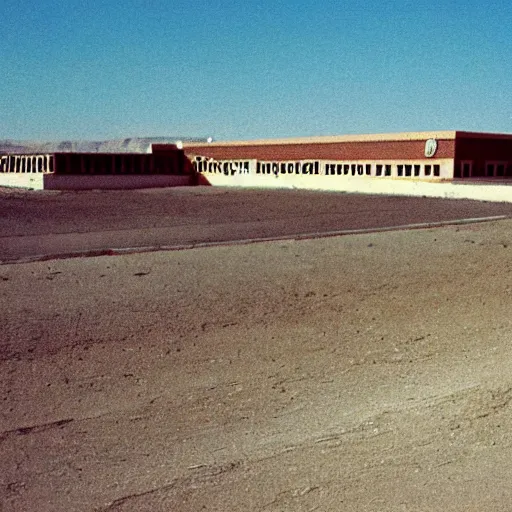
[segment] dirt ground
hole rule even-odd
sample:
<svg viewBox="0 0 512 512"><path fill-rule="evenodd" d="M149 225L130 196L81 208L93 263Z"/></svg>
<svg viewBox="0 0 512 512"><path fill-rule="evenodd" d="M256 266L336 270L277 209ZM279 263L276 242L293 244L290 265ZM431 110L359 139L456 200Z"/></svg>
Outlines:
<svg viewBox="0 0 512 512"><path fill-rule="evenodd" d="M0 266L0 511L264 511L510 511L512 504L512 344L512 219L482 224L166 252L61 260Z"/></svg>
<svg viewBox="0 0 512 512"><path fill-rule="evenodd" d="M512 203L489 203L477 201L366 195L286 190L229 189L210 187L176 187L178 188L125 191L28 191L0 189L0 262L14 261L20 258L47 255L62 255L115 248L162 247L188 244L224 242L234 240L384 227L418 223L448 221L461 218L512 215Z"/></svg>

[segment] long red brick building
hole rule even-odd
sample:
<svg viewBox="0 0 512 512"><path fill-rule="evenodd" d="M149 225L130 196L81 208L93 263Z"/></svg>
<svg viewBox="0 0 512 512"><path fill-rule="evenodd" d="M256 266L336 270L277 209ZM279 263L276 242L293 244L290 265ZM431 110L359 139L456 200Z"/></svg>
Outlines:
<svg viewBox="0 0 512 512"><path fill-rule="evenodd" d="M291 173L296 171L278 163L300 161L319 161L317 167L311 167L309 172L318 174L362 175L379 177L433 179L448 180L460 178L512 178L512 134L501 134L455 131L436 131L386 134L354 135L244 141L185 143L183 147L187 156L194 161L199 172L218 172L227 167L206 164L213 161L219 162L253 160L263 163L257 165L255 172ZM165 150L168 146L156 144L152 146L154 154Z"/></svg>

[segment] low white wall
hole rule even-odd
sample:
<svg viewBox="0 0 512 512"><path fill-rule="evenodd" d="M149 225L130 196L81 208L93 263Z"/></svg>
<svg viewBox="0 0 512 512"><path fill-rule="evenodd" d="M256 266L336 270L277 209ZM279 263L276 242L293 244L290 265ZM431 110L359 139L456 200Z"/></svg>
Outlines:
<svg viewBox="0 0 512 512"><path fill-rule="evenodd" d="M191 185L191 176L187 175L180 176L174 175L64 175L37 173L0 173L0 186L10 187L29 188L39 190L45 189L52 190L76 190L99 189L128 189L151 188L185 186Z"/></svg>
<svg viewBox="0 0 512 512"><path fill-rule="evenodd" d="M55 190L75 190L98 189L128 189L151 188L183 186L191 185L190 176L162 175L69 175L47 174L44 177L44 189Z"/></svg>
<svg viewBox="0 0 512 512"><path fill-rule="evenodd" d="M512 186L495 184L482 184L476 183L466 184L438 181L440 182L429 182L416 180L409 178L398 179L394 178L383 178L360 176L354 177L350 176L298 175L249 175L245 174L230 176L206 173L202 177L212 185L217 186L251 187L260 188L280 188L334 191L357 193L453 198L482 200L498 202L512 202Z"/></svg>
<svg viewBox="0 0 512 512"><path fill-rule="evenodd" d="M38 190L43 190L43 173L0 173L0 186L5 187L9 187L28 188Z"/></svg>

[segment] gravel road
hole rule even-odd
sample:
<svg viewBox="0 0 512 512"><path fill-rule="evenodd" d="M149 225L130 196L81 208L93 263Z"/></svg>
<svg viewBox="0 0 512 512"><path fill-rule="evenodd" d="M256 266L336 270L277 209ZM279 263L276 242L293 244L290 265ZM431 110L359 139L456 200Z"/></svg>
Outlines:
<svg viewBox="0 0 512 512"><path fill-rule="evenodd" d="M22 258L69 255L78 253L99 252L112 248L142 248L231 241L243 239L263 238L389 227L410 224L448 221L467 218L512 215L512 204L473 201L362 195L305 191L229 189L210 187L177 187L179 188L126 191L84 191L80 192L0 190L0 262L13 261Z"/></svg>

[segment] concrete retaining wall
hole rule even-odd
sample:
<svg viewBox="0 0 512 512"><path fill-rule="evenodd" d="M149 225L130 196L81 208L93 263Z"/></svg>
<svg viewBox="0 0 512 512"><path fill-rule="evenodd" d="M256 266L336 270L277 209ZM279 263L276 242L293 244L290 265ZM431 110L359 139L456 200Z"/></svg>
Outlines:
<svg viewBox="0 0 512 512"><path fill-rule="evenodd" d="M126 175L122 176L116 175L68 175L46 174L44 177L44 189L55 190L75 190L98 189L129 189L152 188L186 186L191 184L191 177L187 175Z"/></svg>
<svg viewBox="0 0 512 512"><path fill-rule="evenodd" d="M99 189L130 189L187 186L191 184L191 176L187 175L122 175L64 175L37 173L0 173L0 186L10 187L29 188L37 190L47 189L52 190L76 190Z"/></svg>
<svg viewBox="0 0 512 512"><path fill-rule="evenodd" d="M43 173L0 173L0 186L5 187L9 187L28 188L38 190L43 190Z"/></svg>

